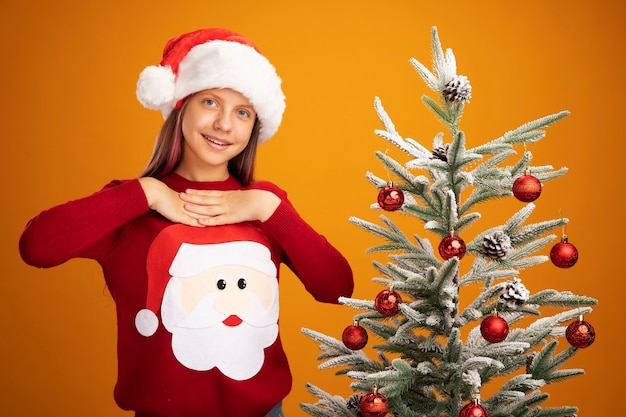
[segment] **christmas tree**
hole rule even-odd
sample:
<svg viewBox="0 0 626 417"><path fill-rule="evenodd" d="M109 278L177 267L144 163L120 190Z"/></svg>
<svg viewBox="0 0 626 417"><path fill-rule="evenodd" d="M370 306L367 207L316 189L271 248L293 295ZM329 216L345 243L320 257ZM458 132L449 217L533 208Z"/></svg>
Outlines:
<svg viewBox="0 0 626 417"><path fill-rule="evenodd" d="M341 298L340 303L358 310L351 325L346 327L340 339L306 328L301 330L320 345L320 369L339 367L337 374L348 376L354 394L346 398L330 394L311 384L306 385L318 402L299 406L312 416L416 417L453 416L469 417L540 416L563 417L576 415L576 406L545 407L545 386L585 372L581 369L568 369L563 366L579 349L589 347L596 337L592 325L582 318L598 300L566 291L547 289L531 294L522 282L521 271L550 260L556 267L569 268L577 262L578 251L565 234L566 217L532 223L528 221L544 183L566 174L567 169L531 165L532 155L526 148L545 137L547 127L568 115L567 110L529 122L477 147L467 149L464 132L460 128L460 118L471 97L471 86L466 76L457 75L456 62L452 49L443 50L435 26L432 31L433 72L414 58L410 62L437 99L424 94L422 101L445 127L445 133L436 134L431 149L410 138L401 136L377 97L373 105L384 128L375 133L408 156L402 164L380 150L375 154L383 164L387 180L368 171L366 178L378 189L378 201L371 208L388 212L380 216L380 224L353 217L350 221L383 241L367 251L387 253L386 262L372 261L380 276L372 279L384 287L372 300ZM524 203L504 224L482 231L470 240L463 232L474 230L481 214L474 210L479 203L487 204L503 198L515 198ZM396 211L412 218L430 234L440 239L436 252L429 239L414 232L408 237L392 219ZM461 300L461 288L479 287L474 300ZM481 398L481 388L490 383L498 385L492 396ZM372 359L361 349L372 341L378 357ZM549 257L539 252L558 237L554 231L561 232L559 241L551 247ZM523 148L520 157L514 148Z"/></svg>

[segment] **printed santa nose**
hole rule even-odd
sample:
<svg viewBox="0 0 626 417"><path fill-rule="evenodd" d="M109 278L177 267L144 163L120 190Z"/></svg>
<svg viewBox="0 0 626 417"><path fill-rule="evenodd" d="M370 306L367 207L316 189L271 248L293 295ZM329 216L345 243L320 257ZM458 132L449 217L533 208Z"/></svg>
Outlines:
<svg viewBox="0 0 626 417"><path fill-rule="evenodd" d="M218 291L218 295L215 300L214 305L215 310L220 313L228 316L223 322L225 325L233 327L241 324L243 320L239 316L244 314L249 309L249 301L245 289L247 285L245 278L238 278L235 283L235 280L219 279L216 284Z"/></svg>

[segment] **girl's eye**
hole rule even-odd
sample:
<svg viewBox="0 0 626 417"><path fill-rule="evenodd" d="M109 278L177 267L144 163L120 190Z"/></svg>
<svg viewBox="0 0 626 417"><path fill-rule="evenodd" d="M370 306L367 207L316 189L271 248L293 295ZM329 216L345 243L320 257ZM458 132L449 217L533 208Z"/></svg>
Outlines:
<svg viewBox="0 0 626 417"><path fill-rule="evenodd" d="M209 106L212 106L216 104L215 101L216 100L210 99L205 99L204 102L206 104Z"/></svg>
<svg viewBox="0 0 626 417"><path fill-rule="evenodd" d="M241 117L249 118L250 116L250 112L246 110L239 110L238 113Z"/></svg>

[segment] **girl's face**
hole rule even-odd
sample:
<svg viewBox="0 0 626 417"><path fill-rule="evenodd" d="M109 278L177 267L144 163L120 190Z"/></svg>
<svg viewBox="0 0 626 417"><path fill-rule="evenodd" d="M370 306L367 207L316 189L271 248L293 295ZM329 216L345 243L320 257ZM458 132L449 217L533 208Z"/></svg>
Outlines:
<svg viewBox="0 0 626 417"><path fill-rule="evenodd" d="M182 121L182 131L184 139L182 158L176 170L178 174L188 179L196 181L218 181L225 180L228 176L228 161L243 151L249 142L256 117L254 110L248 99L238 92L230 89L209 89L196 93L190 97Z"/></svg>

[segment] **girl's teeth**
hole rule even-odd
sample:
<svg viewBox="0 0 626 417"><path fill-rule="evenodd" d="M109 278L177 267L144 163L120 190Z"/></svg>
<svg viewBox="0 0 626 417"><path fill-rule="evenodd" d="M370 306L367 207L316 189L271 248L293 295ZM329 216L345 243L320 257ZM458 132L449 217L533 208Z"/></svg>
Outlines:
<svg viewBox="0 0 626 417"><path fill-rule="evenodd" d="M207 137L204 138L211 142L218 145L223 146L227 145L228 144L223 142Z"/></svg>

